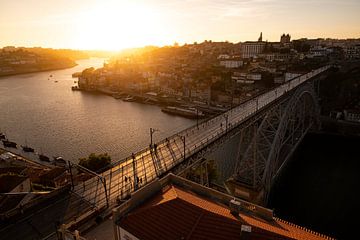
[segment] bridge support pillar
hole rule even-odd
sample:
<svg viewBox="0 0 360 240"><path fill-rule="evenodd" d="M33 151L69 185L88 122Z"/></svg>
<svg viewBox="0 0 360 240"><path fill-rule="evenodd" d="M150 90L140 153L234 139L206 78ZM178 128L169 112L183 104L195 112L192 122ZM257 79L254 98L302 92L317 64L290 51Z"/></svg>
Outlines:
<svg viewBox="0 0 360 240"><path fill-rule="evenodd" d="M264 190L260 189L260 190L255 189L247 184L241 183L237 181L233 178L229 178L225 183L226 188L229 194L231 195L259 205L264 205Z"/></svg>

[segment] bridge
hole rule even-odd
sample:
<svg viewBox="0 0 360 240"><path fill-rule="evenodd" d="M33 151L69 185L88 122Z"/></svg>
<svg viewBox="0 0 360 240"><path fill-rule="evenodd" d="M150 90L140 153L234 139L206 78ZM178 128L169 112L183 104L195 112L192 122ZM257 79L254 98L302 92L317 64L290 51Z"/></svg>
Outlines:
<svg viewBox="0 0 360 240"><path fill-rule="evenodd" d="M136 153L124 159L113 164L111 168L101 174L97 174L70 162L72 174L76 171L91 173L92 178L74 184L72 192L79 200L79 205L84 206L84 202L94 209L108 208L129 197L131 193L157 178L161 177L171 172L188 177L194 169L199 169L198 181L205 185L209 184L207 169L207 160L215 155L220 155L220 178L225 182L226 190L232 194L265 205L274 178L310 128L315 127L319 125L318 119L319 111L313 80L321 77L331 66L325 66L295 78L287 82L253 98L233 108L222 114L179 132ZM230 151L226 146L231 146Z"/></svg>

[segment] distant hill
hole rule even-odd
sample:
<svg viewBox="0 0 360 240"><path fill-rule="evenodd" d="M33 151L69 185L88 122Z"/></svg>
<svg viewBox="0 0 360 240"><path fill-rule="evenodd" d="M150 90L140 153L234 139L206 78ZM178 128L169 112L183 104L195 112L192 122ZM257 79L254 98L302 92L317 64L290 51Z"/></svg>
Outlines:
<svg viewBox="0 0 360 240"><path fill-rule="evenodd" d="M33 52L40 55L46 55L55 57L60 58L68 58L72 60L76 60L89 58L90 56L87 52L79 50L65 49L57 49L47 48L35 47L33 48L22 48L25 50L31 52Z"/></svg>
<svg viewBox="0 0 360 240"><path fill-rule="evenodd" d="M69 68L77 65L75 60L90 57L85 53L77 50L57 49L35 48L16 48L11 46L0 49L0 76L4 76L27 73L51 70Z"/></svg>

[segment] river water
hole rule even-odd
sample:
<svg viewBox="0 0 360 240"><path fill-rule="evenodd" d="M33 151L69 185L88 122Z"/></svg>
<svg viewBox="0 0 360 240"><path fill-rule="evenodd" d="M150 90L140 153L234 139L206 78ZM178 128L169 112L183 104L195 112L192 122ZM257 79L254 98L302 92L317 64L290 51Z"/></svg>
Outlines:
<svg viewBox="0 0 360 240"><path fill-rule="evenodd" d="M0 78L0 132L5 132L9 139L18 143L18 150L9 149L14 152L19 153L32 159L38 159L35 154L22 152L20 146L26 143L38 152L50 156L62 156L67 159L77 162L79 157L85 157L92 153L109 153L114 161L124 158L145 147L150 143L149 127L160 129L153 134L155 142L171 135L194 124L194 120L169 115L161 112L161 107L117 100L109 96L93 93L72 91L71 87L76 79L72 78L71 74L89 67L101 67L105 59L93 58L77 61L78 65L68 69L19 75Z"/></svg>
<svg viewBox="0 0 360 240"><path fill-rule="evenodd" d="M269 207L274 209L276 216L291 222L338 239L357 239L358 231L358 217L360 214L360 195L358 194L360 182L360 163L359 159L360 153L360 137L339 135L330 133L311 133L306 136L276 179L271 190Z"/></svg>

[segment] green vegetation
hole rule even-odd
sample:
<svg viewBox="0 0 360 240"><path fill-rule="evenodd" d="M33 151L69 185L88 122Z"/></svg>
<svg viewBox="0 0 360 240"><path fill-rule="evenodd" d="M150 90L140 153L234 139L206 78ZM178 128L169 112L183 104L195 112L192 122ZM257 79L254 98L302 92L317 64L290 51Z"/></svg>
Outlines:
<svg viewBox="0 0 360 240"><path fill-rule="evenodd" d="M95 153L91 153L88 158L80 158L79 161L79 165L80 165L92 171L97 172L98 172L105 169L109 166L111 162L111 158L107 153L96 155Z"/></svg>
<svg viewBox="0 0 360 240"><path fill-rule="evenodd" d="M196 182L200 182L201 180L201 178L206 179L208 179L210 185L213 181L214 183L217 179L219 174L218 173L217 166L215 160L207 160L206 162L206 166L204 165L202 165L202 167L199 166L194 170L189 173L188 174L187 178L191 180ZM206 171L205 172L205 167L208 170ZM206 175L207 173L207 177Z"/></svg>

